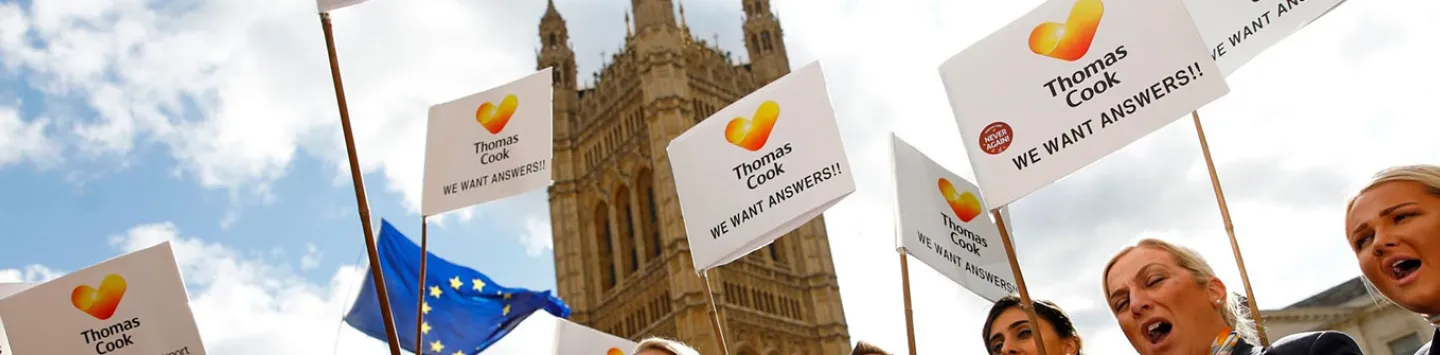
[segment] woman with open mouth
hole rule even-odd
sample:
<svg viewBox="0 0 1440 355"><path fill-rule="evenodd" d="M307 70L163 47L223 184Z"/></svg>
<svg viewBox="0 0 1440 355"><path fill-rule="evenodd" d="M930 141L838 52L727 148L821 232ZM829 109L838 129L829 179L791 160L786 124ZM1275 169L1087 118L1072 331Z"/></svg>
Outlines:
<svg viewBox="0 0 1440 355"><path fill-rule="evenodd" d="M1111 259L1103 271L1102 284L1108 305L1130 343L1140 355L1216 355L1363 354L1354 340L1343 333L1328 331L1295 334L1276 341L1270 349L1259 349L1254 322L1248 317L1247 306L1229 292L1208 263L1195 251L1156 239L1144 239L1135 245L1124 248Z"/></svg>
<svg viewBox="0 0 1440 355"><path fill-rule="evenodd" d="M1427 316L1433 324L1440 320L1440 271L1429 271L1426 266L1440 266L1440 166L1428 165L1411 165L1385 169L1375 175L1371 182L1349 201L1346 211L1346 232L1348 245L1354 251L1364 279L1385 298L1405 309ZM1432 348L1433 340L1420 348L1416 355L1440 354L1440 349Z"/></svg>
<svg viewBox="0 0 1440 355"><path fill-rule="evenodd" d="M1033 337L1038 334L1043 342L1046 350L1049 354L1072 355L1080 355L1081 339L1069 316L1054 303L1046 300L1032 300L1039 326L1030 324L1028 315L1021 307L1021 301L1016 295L1008 295L995 302L990 311L982 330L982 339L987 348L987 355L1040 355L1036 349Z"/></svg>

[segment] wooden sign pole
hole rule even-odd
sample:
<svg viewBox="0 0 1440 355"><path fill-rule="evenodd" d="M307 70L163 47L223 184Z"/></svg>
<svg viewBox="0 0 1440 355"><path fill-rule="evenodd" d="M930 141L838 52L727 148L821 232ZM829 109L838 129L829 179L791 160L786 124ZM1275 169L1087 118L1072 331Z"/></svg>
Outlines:
<svg viewBox="0 0 1440 355"><path fill-rule="evenodd" d="M1022 309L1026 312L1029 322L1032 326L1040 324L1026 286L1006 224L999 209L994 209L991 212L996 222L1001 238L1004 247L1016 280L1022 305ZM1041 333L1039 332L1032 332L1037 351L1042 355L1048 354L1044 346Z"/></svg>
<svg viewBox="0 0 1440 355"><path fill-rule="evenodd" d="M917 350L914 327L912 303L910 289L910 280L908 276L908 259L905 248L901 247L899 250L900 266L902 281L903 302L905 317L909 351L909 355L917 355Z"/></svg>
<svg viewBox="0 0 1440 355"><path fill-rule="evenodd" d="M724 337L714 295L708 277L708 269L700 274L710 310L711 322L722 355L729 355L728 349Z"/></svg>
<svg viewBox="0 0 1440 355"><path fill-rule="evenodd" d="M416 331L416 349L415 354L423 354L424 318L424 310L426 290L425 284L427 269L426 271L428 256L428 216L422 216L421 244L419 272L417 282L417 289L419 294L417 306Z"/></svg>
<svg viewBox="0 0 1440 355"><path fill-rule="evenodd" d="M1202 153L1206 163L1225 229L1228 235L1234 257L1238 267L1246 294L1251 316L1255 323L1257 331L1262 347L1268 348L1269 344L1267 336L1263 326L1263 321L1258 308L1258 303L1253 293L1247 270L1235 235L1234 228L1216 170L1201 123L1198 111L1192 111L1192 117L1199 140Z"/></svg>
<svg viewBox="0 0 1440 355"><path fill-rule="evenodd" d="M351 175L356 197L359 216L361 222L369 260L372 279L375 286L390 349L392 355L401 355L398 336L390 304L371 223L371 216L363 181L362 173L359 165L345 96L338 61L332 26L329 14L323 12L319 14L326 43L333 83L336 93L339 112Z"/></svg>

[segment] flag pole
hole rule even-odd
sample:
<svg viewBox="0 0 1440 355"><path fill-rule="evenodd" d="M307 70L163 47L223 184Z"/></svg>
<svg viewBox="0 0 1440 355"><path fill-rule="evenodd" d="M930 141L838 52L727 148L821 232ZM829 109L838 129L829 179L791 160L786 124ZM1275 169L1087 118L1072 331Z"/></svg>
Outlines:
<svg viewBox="0 0 1440 355"><path fill-rule="evenodd" d="M376 289L391 355L401 355L397 331L393 317L372 227L371 216L364 187L363 178L359 165L339 67L331 21L328 11L319 14L326 43L332 77L336 94L341 124L346 146L350 170L357 201L357 206L366 244L372 278Z"/></svg>
<svg viewBox="0 0 1440 355"><path fill-rule="evenodd" d="M725 342L724 337L716 304L708 276L708 270L699 273L702 281L707 298L707 302L710 307L710 313L712 326L722 355L729 355L728 349Z"/></svg>
<svg viewBox="0 0 1440 355"><path fill-rule="evenodd" d="M1030 324L1039 324L1030 296L1020 268L1006 224L999 209L993 209L991 212L996 222L1004 248L1015 277L1022 305L1022 309L1026 312ZM1040 332L1033 332L1034 338L1033 338L1036 348L1041 355L1047 355Z"/></svg>
<svg viewBox="0 0 1440 355"><path fill-rule="evenodd" d="M1258 307L1258 303L1253 293L1244 261L1235 235L1234 228L1218 177L1217 171L1213 161L1197 110L1192 112L1192 117L1199 140L1202 153L1206 163L1225 229L1227 233L1238 268L1241 276L1252 318L1255 322L1256 328L1262 347L1269 348L1269 343Z"/></svg>
<svg viewBox="0 0 1440 355"><path fill-rule="evenodd" d="M917 355L917 349L914 331L913 313L910 288L910 280L908 276L908 260L905 248L899 248L900 266L902 281L903 304L904 306L909 352L910 355Z"/></svg>
<svg viewBox="0 0 1440 355"><path fill-rule="evenodd" d="M425 289L426 271L428 256L428 216L422 215L421 245L419 275L417 283L417 287L419 294L417 305L416 334L416 349L415 354L423 354L423 350L424 320Z"/></svg>

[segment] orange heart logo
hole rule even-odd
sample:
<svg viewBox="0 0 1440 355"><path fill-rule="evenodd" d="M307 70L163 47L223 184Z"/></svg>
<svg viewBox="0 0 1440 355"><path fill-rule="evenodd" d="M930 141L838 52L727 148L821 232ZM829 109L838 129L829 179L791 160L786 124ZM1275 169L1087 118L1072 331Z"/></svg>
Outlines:
<svg viewBox="0 0 1440 355"><path fill-rule="evenodd" d="M1103 3L1099 0L1077 0L1072 8L1066 23L1045 22L1036 27L1032 32L1029 38L1029 46L1033 53L1068 61L1074 61L1082 57L1088 52L1103 13Z"/></svg>
<svg viewBox="0 0 1440 355"><path fill-rule="evenodd" d="M625 354L622 350L618 348L612 347L607 351L606 355L625 355Z"/></svg>
<svg viewBox="0 0 1440 355"><path fill-rule="evenodd" d="M965 192L961 193L957 191L951 182L944 178L938 179L938 186L942 195L956 216L963 222L968 223L981 213L982 207L977 197L969 192Z"/></svg>
<svg viewBox="0 0 1440 355"><path fill-rule="evenodd" d="M752 119L747 120L743 117L737 117L731 120L726 127L725 134L727 141L742 148L752 151L756 151L763 147L768 139L778 118L780 108L775 101L764 101L757 109Z"/></svg>
<svg viewBox="0 0 1440 355"><path fill-rule="evenodd" d="M116 274L109 274L102 281L98 290L88 285L82 285L75 288L72 292L72 304L78 309L98 319L103 320L109 319L115 312L127 288L127 284L124 278Z"/></svg>
<svg viewBox="0 0 1440 355"><path fill-rule="evenodd" d="M498 107L489 102L485 102L477 108L476 115L476 121L492 134L497 134L504 129L510 119L513 115L517 108L518 102L517 98L514 94L510 94L503 99Z"/></svg>

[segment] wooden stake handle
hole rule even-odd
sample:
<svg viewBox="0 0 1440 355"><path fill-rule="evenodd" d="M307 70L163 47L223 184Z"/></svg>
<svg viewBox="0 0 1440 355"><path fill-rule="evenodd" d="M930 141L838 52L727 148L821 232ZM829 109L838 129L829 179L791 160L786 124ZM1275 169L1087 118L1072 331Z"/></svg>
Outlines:
<svg viewBox="0 0 1440 355"><path fill-rule="evenodd" d="M1026 312L1030 324L1039 324L1026 284L1024 280L1008 230L999 209L994 209L991 212L996 222L1006 254L1015 277L1023 310ZM1042 339L1041 332L1031 332L1034 336L1033 340L1040 355L1048 355Z"/></svg>
<svg viewBox="0 0 1440 355"><path fill-rule="evenodd" d="M725 341L715 300L708 277L708 269L700 274L710 310L711 322L722 355L729 355L728 349Z"/></svg>
<svg viewBox="0 0 1440 355"><path fill-rule="evenodd" d="M369 260L372 279L375 286L390 349L392 355L401 355L398 336L390 304L371 223L371 216L362 176L359 165L339 67L331 20L328 13L319 13L326 44L333 83L335 88L340 118L354 190L356 196L358 213L361 222Z"/></svg>
<svg viewBox="0 0 1440 355"><path fill-rule="evenodd" d="M1254 321L1261 345L1265 348L1269 347L1268 339L1263 324L1263 320L1258 308L1258 303L1253 293L1247 270L1243 260L1227 205L1218 177L1217 171L1213 161L1197 110L1192 112L1192 116L1202 151L1209 173L1222 218L1242 280L1251 314L1251 317Z"/></svg>
<svg viewBox="0 0 1440 355"><path fill-rule="evenodd" d="M416 318L416 349L415 354L423 354L424 318L425 290L425 283L427 270L428 250L428 216L422 216L422 223L421 244L419 274L417 281L417 291L419 295L417 303Z"/></svg>
<svg viewBox="0 0 1440 355"><path fill-rule="evenodd" d="M898 249L900 260L900 267L902 279L902 284L903 302L905 317L909 351L909 355L917 355L917 350L914 327L912 303L911 299L910 284L908 274L908 260L905 248Z"/></svg>

